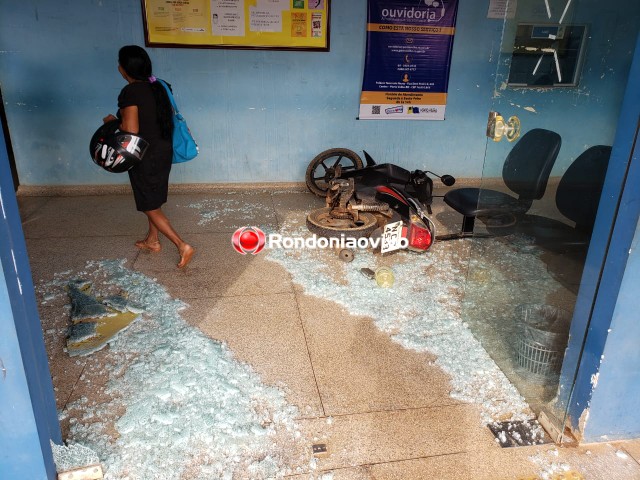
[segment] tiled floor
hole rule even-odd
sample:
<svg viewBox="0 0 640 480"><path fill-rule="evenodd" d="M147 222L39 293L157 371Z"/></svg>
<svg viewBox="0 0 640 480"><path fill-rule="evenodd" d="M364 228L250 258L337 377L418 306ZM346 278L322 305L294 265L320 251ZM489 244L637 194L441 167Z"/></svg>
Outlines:
<svg viewBox="0 0 640 480"><path fill-rule="evenodd" d="M132 197L125 195L51 197L19 197L19 201L35 285L52 280L57 272L81 272L89 260L124 258L128 267L152 277L189 305L183 318L212 338L226 342L239 360L251 364L266 383L285 389L288 401L300 410L298 421L310 436L328 444L328 455L319 458L314 475L331 472L333 479L506 479L537 478L542 468L535 458L563 460L587 479L640 479L640 442L557 449L552 446L499 449L488 429L481 424L478 406L454 401L449 395L449 380L428 355L406 350L377 329L369 318L353 316L333 302L304 295L284 268L259 256L239 256L232 251L229 235L238 227L253 224L275 229L284 219L322 205L322 201L304 192L172 194L164 209L178 231L198 249L192 264L180 271L175 268L179 256L166 240L161 254L140 253L132 244L145 234L145 217L135 211ZM107 378L95 377L86 358L70 359L63 351L65 318L59 315L60 305L44 300L40 291L38 299L59 409L83 396L98 396ZM199 211L189 206L214 199L257 207L250 209L224 211L203 225ZM438 204L435 216L445 231L459 229L459 218ZM92 355L93 366L104 357L104 351ZM307 471L291 478L311 478ZM68 420L62 420L63 432L68 430ZM620 461L622 450L628 454L628 460ZM91 377L90 389L85 377Z"/></svg>

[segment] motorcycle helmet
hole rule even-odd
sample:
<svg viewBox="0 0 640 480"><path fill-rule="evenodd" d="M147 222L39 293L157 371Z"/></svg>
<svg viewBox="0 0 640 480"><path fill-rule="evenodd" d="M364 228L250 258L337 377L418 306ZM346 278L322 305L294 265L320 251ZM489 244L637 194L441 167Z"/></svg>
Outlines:
<svg viewBox="0 0 640 480"><path fill-rule="evenodd" d="M121 173L126 171L140 163L149 145L147 141L138 136L127 132L119 131L119 127L120 121L116 119L106 123L98 128L92 137L90 143L90 154L94 162L101 167L110 172L117 173Z"/></svg>

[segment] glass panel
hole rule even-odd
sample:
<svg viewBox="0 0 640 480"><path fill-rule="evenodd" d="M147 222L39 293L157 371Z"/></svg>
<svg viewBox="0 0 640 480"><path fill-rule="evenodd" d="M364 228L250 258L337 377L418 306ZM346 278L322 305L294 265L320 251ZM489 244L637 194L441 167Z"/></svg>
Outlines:
<svg viewBox="0 0 640 480"><path fill-rule="evenodd" d="M640 2L622 2L603 5L593 0L518 0L515 15L504 20L501 48L497 64L493 101L494 114L486 131L500 141L488 140L478 201L478 207L473 238L467 239L471 250L462 315L475 335L537 415L544 410L560 426L565 420L564 400L571 390L574 376L562 373L568 384L559 386L559 376L585 259L612 143L638 27L634 20L640 12Z"/></svg>

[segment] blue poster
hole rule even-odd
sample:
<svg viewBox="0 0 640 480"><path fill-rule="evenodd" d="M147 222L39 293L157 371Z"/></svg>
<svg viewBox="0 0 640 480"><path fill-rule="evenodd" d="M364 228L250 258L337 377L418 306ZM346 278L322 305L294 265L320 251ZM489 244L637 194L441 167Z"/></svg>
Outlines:
<svg viewBox="0 0 640 480"><path fill-rule="evenodd" d="M432 120L444 120L447 100L447 92L458 0L368 0L367 46L359 119Z"/></svg>

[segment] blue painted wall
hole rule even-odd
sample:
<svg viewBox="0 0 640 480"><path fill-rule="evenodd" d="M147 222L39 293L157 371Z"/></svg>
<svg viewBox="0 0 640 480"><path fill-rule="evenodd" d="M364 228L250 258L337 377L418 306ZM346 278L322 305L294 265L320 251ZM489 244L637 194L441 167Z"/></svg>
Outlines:
<svg viewBox="0 0 640 480"><path fill-rule="evenodd" d="M446 122L356 121L365 50L366 0L332 1L331 53L184 49L150 49L156 75L168 79L175 88L178 103L200 145L202 153L196 162L174 168L173 183L280 181L301 181L310 158L326 148L344 146L358 151L365 148L377 158L466 177L481 177L485 145L484 128L492 99L502 26L502 21L486 19L488 2L460 2L450 81ZM136 0L69 0L54 2L39 0L0 0L0 77L22 185L64 185L126 183L126 177L102 172L89 161L87 141L105 114L116 110L116 98L124 83L116 69L118 48L125 44L144 44L140 3ZM596 139L611 140L621 98L620 84L628 68L629 30L637 27L639 3L630 1L627 6L608 6L605 14L600 9L586 8L598 23L585 70L584 84L579 91L559 93L540 92L513 105L533 105L539 113L518 112L528 118L526 128L534 128L536 122L578 105L581 120L607 128L589 129ZM582 150L588 139L579 139L572 150ZM578 154L567 149L565 165ZM610 28L616 38L599 34ZM574 125L563 125L569 137ZM595 0L582 0L584 4L596 5Z"/></svg>
<svg viewBox="0 0 640 480"><path fill-rule="evenodd" d="M365 147L375 156L411 167L427 167L464 176L480 176L485 143L483 130L491 100L496 53L501 31L501 20L486 20L486 2L461 2L454 49L447 120L443 122L368 122L356 120L365 48L366 0L332 2L331 53L219 50L149 49L156 66L156 74L169 80L175 87L177 100L199 142L202 154L196 163L175 168L173 182L302 181L306 165L313 156L326 148L344 146L359 150ZM0 77L22 185L125 183L127 178L101 172L88 161L87 141L106 113L115 111L116 97L124 83L116 70L117 49L124 44L144 42L139 1L126 0L106 1L69 0L62 2L0 0Z"/></svg>

